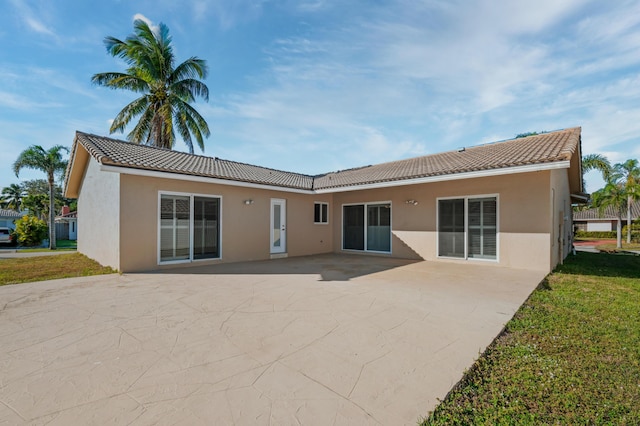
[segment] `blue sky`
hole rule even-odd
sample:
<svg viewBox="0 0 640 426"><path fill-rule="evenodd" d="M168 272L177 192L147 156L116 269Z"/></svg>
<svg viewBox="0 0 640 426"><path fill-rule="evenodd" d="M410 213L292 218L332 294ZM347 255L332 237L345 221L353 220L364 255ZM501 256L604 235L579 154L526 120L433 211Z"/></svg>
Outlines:
<svg viewBox="0 0 640 426"><path fill-rule="evenodd" d="M513 138L517 133L582 126L582 153L602 153L615 163L640 155L640 1L541 0L533 2L438 0L412 1L285 0L141 1L0 0L0 188L19 181L10 169L19 152L34 143L47 148L59 143L70 147L76 130L108 136L110 121L135 95L90 85L93 73L124 70L124 64L108 55L102 41L108 34L122 39L132 33L134 17L169 26L178 62L195 55L208 61L210 101L195 104L213 131L205 146L205 154L285 170L314 174L449 150L480 143ZM598 189L602 182L594 172L587 176L588 191ZM24 170L19 180L43 177L40 173ZM180 140L176 149L187 150Z"/></svg>

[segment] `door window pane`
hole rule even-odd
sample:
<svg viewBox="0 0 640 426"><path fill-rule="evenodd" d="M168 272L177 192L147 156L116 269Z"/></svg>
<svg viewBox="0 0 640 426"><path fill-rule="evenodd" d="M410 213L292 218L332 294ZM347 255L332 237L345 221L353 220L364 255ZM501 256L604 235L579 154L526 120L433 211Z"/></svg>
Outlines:
<svg viewBox="0 0 640 426"><path fill-rule="evenodd" d="M219 200L215 198L201 197L194 197L194 259L219 258Z"/></svg>
<svg viewBox="0 0 640 426"><path fill-rule="evenodd" d="M281 247L281 204L273 204L273 247Z"/></svg>
<svg viewBox="0 0 640 426"><path fill-rule="evenodd" d="M389 252L391 249L391 225L390 214L391 208L390 204L382 204L380 205L368 205L367 208L368 213L367 218L367 250L374 251Z"/></svg>
<svg viewBox="0 0 640 426"><path fill-rule="evenodd" d="M439 256L454 257L459 257L463 258L465 255L465 245L464 203L464 199L454 199L450 200L439 200L438 205L438 228Z"/></svg>
<svg viewBox="0 0 640 426"><path fill-rule="evenodd" d="M495 198L485 198L483 199L469 199L468 206L469 211L468 216L469 223L468 250L468 257L473 258L483 258L496 259L496 251L497 235L496 229L497 217L497 204Z"/></svg>
<svg viewBox="0 0 640 426"><path fill-rule="evenodd" d="M365 230L364 225L364 205L343 206L343 248L353 250L364 250L364 234Z"/></svg>
<svg viewBox="0 0 640 426"><path fill-rule="evenodd" d="M160 237L160 255L161 261L182 260L189 259L190 253L189 234L190 198L183 196L161 195L161 213L160 224L161 228Z"/></svg>

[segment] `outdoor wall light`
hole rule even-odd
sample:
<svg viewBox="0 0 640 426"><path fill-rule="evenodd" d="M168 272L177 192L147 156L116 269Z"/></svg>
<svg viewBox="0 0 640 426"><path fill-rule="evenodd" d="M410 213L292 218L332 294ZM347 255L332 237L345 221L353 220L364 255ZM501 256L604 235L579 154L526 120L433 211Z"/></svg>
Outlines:
<svg viewBox="0 0 640 426"><path fill-rule="evenodd" d="M244 200L244 204L247 205L252 205L254 202L254 200L250 199L246 199L248 200Z"/></svg>
<svg viewBox="0 0 640 426"><path fill-rule="evenodd" d="M413 199L409 199L411 200L406 200L405 203L408 204L416 206L420 203L419 202Z"/></svg>

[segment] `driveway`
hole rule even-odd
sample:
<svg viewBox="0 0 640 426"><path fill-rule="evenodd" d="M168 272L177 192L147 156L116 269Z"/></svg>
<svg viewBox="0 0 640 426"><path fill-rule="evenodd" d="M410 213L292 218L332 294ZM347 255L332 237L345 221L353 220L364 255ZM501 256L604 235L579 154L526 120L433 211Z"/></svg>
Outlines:
<svg viewBox="0 0 640 426"><path fill-rule="evenodd" d="M513 270L478 264L415 262L360 256L325 255L259 262L175 270L161 273L114 275L59 280L0 287L0 424L155 424L320 425L343 424L413 424L435 407L506 323L545 275L542 271Z"/></svg>

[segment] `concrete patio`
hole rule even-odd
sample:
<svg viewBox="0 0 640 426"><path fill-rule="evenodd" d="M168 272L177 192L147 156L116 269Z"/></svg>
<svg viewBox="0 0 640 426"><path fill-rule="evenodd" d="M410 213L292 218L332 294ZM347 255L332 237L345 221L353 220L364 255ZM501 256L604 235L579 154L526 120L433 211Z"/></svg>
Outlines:
<svg viewBox="0 0 640 426"><path fill-rule="evenodd" d="M359 256L328 255L174 270L161 273L115 275L59 280L0 287L0 424L68 425L73 424L208 424L264 425L413 424L433 409L502 328L545 275L543 271L515 270L474 263L416 262Z"/></svg>

